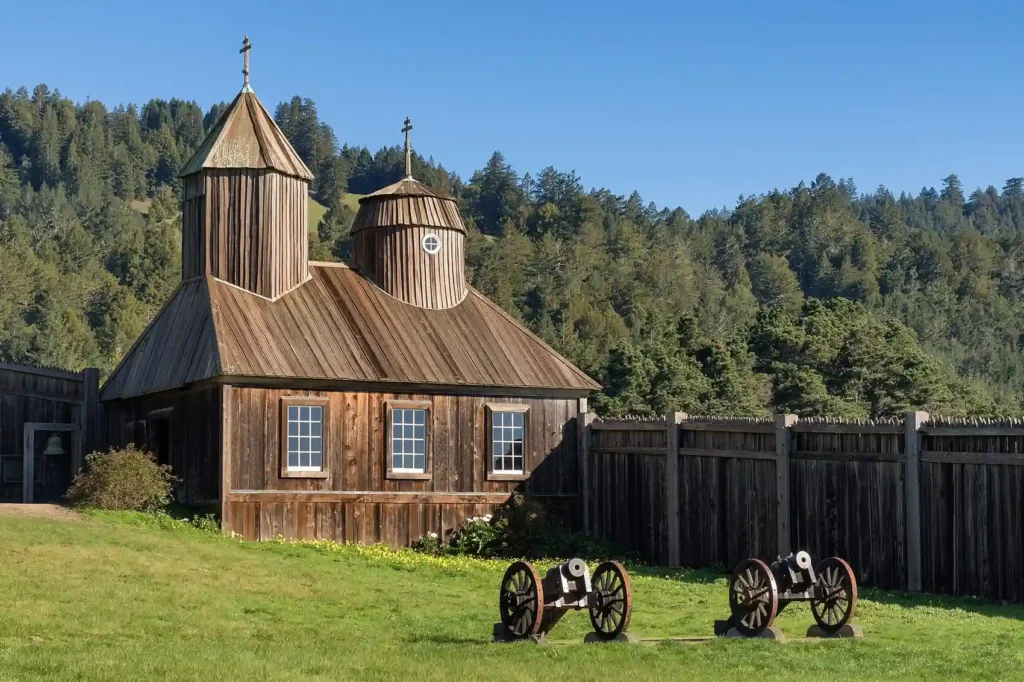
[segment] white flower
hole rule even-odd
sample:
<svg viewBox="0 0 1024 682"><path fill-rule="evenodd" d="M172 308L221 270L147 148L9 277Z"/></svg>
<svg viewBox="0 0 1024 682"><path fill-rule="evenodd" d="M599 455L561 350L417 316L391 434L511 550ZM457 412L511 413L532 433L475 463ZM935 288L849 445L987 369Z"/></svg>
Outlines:
<svg viewBox="0 0 1024 682"><path fill-rule="evenodd" d="M436 539L439 537L437 533L435 532L429 532L428 535L431 539Z"/></svg>
<svg viewBox="0 0 1024 682"><path fill-rule="evenodd" d="M492 518L492 514L487 514L482 518L484 522L488 523L490 522Z"/></svg>

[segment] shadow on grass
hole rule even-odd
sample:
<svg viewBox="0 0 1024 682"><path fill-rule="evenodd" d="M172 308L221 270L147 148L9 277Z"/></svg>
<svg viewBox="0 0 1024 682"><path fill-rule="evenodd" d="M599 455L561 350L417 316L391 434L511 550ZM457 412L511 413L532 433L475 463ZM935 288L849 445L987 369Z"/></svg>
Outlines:
<svg viewBox="0 0 1024 682"><path fill-rule="evenodd" d="M451 645L469 645L484 646L492 643L488 640L482 640L478 638L439 634L417 634L405 639L406 642L412 643L446 644Z"/></svg>
<svg viewBox="0 0 1024 682"><path fill-rule="evenodd" d="M684 583L701 584L711 584L728 578L729 574L724 568L719 567L695 569L685 568L672 568L644 565L633 566L626 564L631 575L673 580Z"/></svg>
<svg viewBox="0 0 1024 682"><path fill-rule="evenodd" d="M862 586L859 590L860 598L905 609L932 608L948 610L960 610L987 616L1024 620L1024 604L996 601L967 596L952 596L927 593L914 593L885 590Z"/></svg>

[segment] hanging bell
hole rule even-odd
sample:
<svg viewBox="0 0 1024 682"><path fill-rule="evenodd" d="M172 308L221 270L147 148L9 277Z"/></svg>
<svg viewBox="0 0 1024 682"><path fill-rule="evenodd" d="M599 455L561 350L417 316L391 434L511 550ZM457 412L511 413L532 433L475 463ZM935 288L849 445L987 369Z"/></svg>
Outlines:
<svg viewBox="0 0 1024 682"><path fill-rule="evenodd" d="M46 455L64 455L65 451L62 446L61 442L61 438L59 434L55 433L49 437L46 448L43 454Z"/></svg>

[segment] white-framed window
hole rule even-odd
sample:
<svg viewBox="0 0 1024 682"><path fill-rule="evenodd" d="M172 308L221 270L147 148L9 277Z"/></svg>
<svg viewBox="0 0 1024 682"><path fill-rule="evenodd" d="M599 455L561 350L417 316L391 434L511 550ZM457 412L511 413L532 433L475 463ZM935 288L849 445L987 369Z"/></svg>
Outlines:
<svg viewBox="0 0 1024 682"><path fill-rule="evenodd" d="M319 405L307 405L287 404L287 434L286 467L288 471L307 472L318 472L323 470L324 457L323 436L324 408Z"/></svg>
<svg viewBox="0 0 1024 682"><path fill-rule="evenodd" d="M423 236L421 244L425 252L431 255L437 254L440 250L441 244L439 237L435 234L430 233Z"/></svg>
<svg viewBox="0 0 1024 682"><path fill-rule="evenodd" d="M524 473L524 466L525 416L523 412L505 412L495 411L492 416L492 471L496 473L519 474Z"/></svg>
<svg viewBox="0 0 1024 682"><path fill-rule="evenodd" d="M487 404L488 441L487 456L487 476L489 480L503 480L507 481L524 480L528 477L527 446L527 438L529 419L529 407L524 404Z"/></svg>
<svg viewBox="0 0 1024 682"><path fill-rule="evenodd" d="M425 474L427 469L427 409L423 408L396 407L391 410L391 472L400 473Z"/></svg>

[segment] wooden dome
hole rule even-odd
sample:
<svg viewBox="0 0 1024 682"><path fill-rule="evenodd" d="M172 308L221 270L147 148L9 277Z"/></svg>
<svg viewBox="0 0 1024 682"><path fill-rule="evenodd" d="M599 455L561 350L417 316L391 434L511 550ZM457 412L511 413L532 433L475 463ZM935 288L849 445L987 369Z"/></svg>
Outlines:
<svg viewBox="0 0 1024 682"><path fill-rule="evenodd" d="M437 192L411 177L408 138L406 144L406 178L363 197L352 227L354 264L369 279L388 294L408 304L429 309L446 309L461 304L468 292L465 279L464 258L465 227L456 201ZM405 133L411 127L407 118Z"/></svg>

